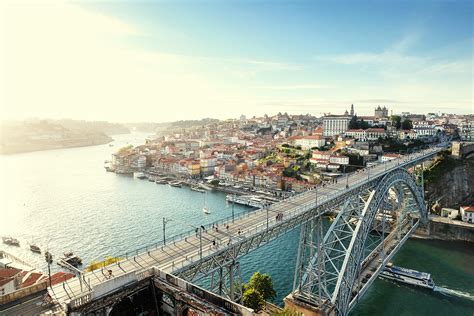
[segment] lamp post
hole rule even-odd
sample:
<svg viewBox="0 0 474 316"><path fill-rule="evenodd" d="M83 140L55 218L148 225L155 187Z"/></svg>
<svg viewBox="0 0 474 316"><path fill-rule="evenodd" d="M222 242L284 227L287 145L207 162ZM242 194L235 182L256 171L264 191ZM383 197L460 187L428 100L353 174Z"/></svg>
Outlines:
<svg viewBox="0 0 474 316"><path fill-rule="evenodd" d="M232 209L232 223L234 223L234 211L235 203L236 195L234 192L233 196Z"/></svg>
<svg viewBox="0 0 474 316"><path fill-rule="evenodd" d="M163 244L166 245L166 226L167 222L171 221L171 219L166 219L168 218L163 217Z"/></svg>
<svg viewBox="0 0 474 316"><path fill-rule="evenodd" d="M53 261L53 257L49 251L48 250L45 254L45 261L47 262L48 266L49 283L51 288L52 288L51 275L50 265Z"/></svg>

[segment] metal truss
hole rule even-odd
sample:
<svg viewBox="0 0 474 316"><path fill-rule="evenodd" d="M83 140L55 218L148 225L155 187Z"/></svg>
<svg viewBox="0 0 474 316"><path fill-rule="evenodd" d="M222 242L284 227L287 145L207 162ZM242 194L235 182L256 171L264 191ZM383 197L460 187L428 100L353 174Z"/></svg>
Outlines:
<svg viewBox="0 0 474 316"><path fill-rule="evenodd" d="M365 285L359 280L365 267L374 262L375 258L381 257L379 266L385 264L384 258L394 249L386 249L389 244L400 241L406 234L408 228L412 227L419 222L413 220L415 214L426 224L427 215L422 192L413 175L402 169L396 169L374 182L372 187L367 187L346 200L332 224L322 237L323 224L317 220L305 223L301 232L293 295L298 299L324 309L326 305L335 307L338 315L347 315L352 306L351 301Z"/></svg>
<svg viewBox="0 0 474 316"><path fill-rule="evenodd" d="M220 268L211 272L210 283L210 287L209 289L213 292L226 297L233 301L237 302L241 302L242 296L242 284L241 279L240 266L239 262L235 262Z"/></svg>

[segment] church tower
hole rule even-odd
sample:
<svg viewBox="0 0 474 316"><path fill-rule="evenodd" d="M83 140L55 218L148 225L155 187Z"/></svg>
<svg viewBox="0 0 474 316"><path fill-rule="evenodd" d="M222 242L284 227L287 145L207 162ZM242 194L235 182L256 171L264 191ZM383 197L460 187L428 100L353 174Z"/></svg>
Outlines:
<svg viewBox="0 0 474 316"><path fill-rule="evenodd" d="M351 108L350 115L353 116L355 115L354 110L354 106L352 103Z"/></svg>

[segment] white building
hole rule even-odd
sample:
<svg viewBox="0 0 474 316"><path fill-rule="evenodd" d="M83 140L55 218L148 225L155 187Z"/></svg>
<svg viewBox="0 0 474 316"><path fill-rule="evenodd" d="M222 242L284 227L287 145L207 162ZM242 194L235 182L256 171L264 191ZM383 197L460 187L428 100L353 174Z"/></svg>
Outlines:
<svg viewBox="0 0 474 316"><path fill-rule="evenodd" d="M348 115L330 115L332 116L327 116L323 117L323 136L329 136L340 135L344 134L347 130L349 125L349 123L352 117Z"/></svg>
<svg viewBox="0 0 474 316"><path fill-rule="evenodd" d="M315 147L321 147L325 145L325 139L318 135L314 135L316 136L307 136L299 138L294 141L294 143L297 147L299 144L303 150L307 150L312 148Z"/></svg>
<svg viewBox="0 0 474 316"><path fill-rule="evenodd" d="M461 206L460 209L462 221L470 223L474 223L474 206Z"/></svg>
<svg viewBox="0 0 474 316"><path fill-rule="evenodd" d="M381 156L381 162L384 162L396 159L401 157L401 155L392 153L387 153L389 154L385 154Z"/></svg>
<svg viewBox="0 0 474 316"><path fill-rule="evenodd" d="M382 128L370 128L365 130L361 129L350 129L345 132L345 136L353 138L360 141L375 141L379 139L380 138L385 138L386 136L386 131Z"/></svg>

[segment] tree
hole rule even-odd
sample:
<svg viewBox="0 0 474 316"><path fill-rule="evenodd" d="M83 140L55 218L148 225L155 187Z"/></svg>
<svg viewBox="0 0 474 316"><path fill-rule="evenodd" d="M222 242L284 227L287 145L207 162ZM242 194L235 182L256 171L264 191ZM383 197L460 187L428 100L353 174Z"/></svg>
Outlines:
<svg viewBox="0 0 474 316"><path fill-rule="evenodd" d="M401 117L397 115L392 115L391 117L392 125L396 127L396 128L398 131L401 127Z"/></svg>
<svg viewBox="0 0 474 316"><path fill-rule="evenodd" d="M219 184L220 180L216 179L214 179L210 181L210 184L216 186Z"/></svg>
<svg viewBox="0 0 474 316"><path fill-rule="evenodd" d="M262 296L264 300L269 300L274 299L276 295L271 278L269 274L262 274L259 272L255 272L249 281L246 286L246 289L252 288L259 292Z"/></svg>
<svg viewBox="0 0 474 316"><path fill-rule="evenodd" d="M347 128L352 129L358 129L358 120L356 115L352 117L349 123L349 127Z"/></svg>
<svg viewBox="0 0 474 316"><path fill-rule="evenodd" d="M409 130L413 128L413 125L411 120L407 119L402 122L401 126L403 130Z"/></svg>
<svg viewBox="0 0 474 316"><path fill-rule="evenodd" d="M247 288L244 292L242 302L244 306L251 308L255 311L257 312L261 310L264 306L265 305L265 301L262 296L258 291L253 288Z"/></svg>

